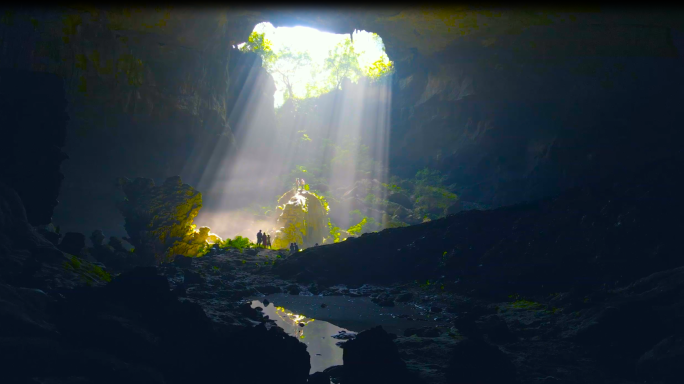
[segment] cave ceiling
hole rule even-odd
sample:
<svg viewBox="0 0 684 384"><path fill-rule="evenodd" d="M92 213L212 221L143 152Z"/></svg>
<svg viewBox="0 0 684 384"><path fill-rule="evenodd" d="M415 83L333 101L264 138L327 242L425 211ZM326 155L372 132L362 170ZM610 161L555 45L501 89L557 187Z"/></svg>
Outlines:
<svg viewBox="0 0 684 384"><path fill-rule="evenodd" d="M108 28L139 39L150 39L162 44L174 44L204 51L215 49L217 42L222 41L235 45L243 42L256 24L267 21L276 26L288 26L303 25L334 33L350 33L357 29L375 32L381 35L391 59L401 60L417 52L426 57L448 49L485 49L491 47L526 51L532 55L540 52L546 55L605 55L670 56L675 54L668 36L670 28L684 30L684 19L680 10L670 10L575 8L509 8L452 6L448 7L326 8L228 8L203 9L172 7L161 7L153 9L122 8L102 9L84 7L70 8L105 23ZM70 27L64 22L63 29Z"/></svg>
<svg viewBox="0 0 684 384"><path fill-rule="evenodd" d="M447 7L380 8L330 10L284 9L262 10L253 14L255 22L268 21L277 26L303 25L337 33L350 33L357 29L375 32L381 35L391 57L396 60L401 60L415 52L427 57L450 48L476 49L492 47L523 50L533 55L541 53L548 55L605 55L672 56L674 52L668 40L668 28L682 29L684 23L681 11L662 11L627 9L572 8L506 9L453 6Z"/></svg>

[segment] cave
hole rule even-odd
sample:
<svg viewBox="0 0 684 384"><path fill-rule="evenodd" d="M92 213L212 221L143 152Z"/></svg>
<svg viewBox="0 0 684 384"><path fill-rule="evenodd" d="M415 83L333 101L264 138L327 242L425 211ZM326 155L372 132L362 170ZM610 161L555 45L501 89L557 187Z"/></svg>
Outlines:
<svg viewBox="0 0 684 384"><path fill-rule="evenodd" d="M0 10L0 375L2 383L336 383L478 384L503 383L630 383L671 384L684 382L684 260L681 240L683 208L679 185L684 137L678 112L684 103L684 12L675 8L483 5L369 7L260 6L238 7L10 6Z"/></svg>

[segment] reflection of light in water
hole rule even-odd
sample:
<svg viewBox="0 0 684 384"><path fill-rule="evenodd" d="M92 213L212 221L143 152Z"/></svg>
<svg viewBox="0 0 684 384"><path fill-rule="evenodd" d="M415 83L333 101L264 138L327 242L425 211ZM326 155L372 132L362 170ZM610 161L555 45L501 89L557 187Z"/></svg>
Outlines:
<svg viewBox="0 0 684 384"><path fill-rule="evenodd" d="M304 334L304 330L305 326L314 321L314 319L308 319L302 315L298 315L288 311L282 307L275 307L276 313L281 320L286 323L291 323L293 327L293 332L295 336L301 339L305 338Z"/></svg>
<svg viewBox="0 0 684 384"><path fill-rule="evenodd" d="M263 313L276 322L277 325L290 335L296 337L307 346L307 350L310 356L310 360L311 366L310 373L318 372L322 371L331 366L343 364L342 358L343 350L335 344L340 341L331 337L337 334L341 331L350 332L349 330L338 327L325 321L310 319L305 316L293 313L282 307L276 307L270 302L268 306L264 306L259 300L254 300L251 304L252 308L259 307L263 308ZM304 327L299 325L304 323Z"/></svg>

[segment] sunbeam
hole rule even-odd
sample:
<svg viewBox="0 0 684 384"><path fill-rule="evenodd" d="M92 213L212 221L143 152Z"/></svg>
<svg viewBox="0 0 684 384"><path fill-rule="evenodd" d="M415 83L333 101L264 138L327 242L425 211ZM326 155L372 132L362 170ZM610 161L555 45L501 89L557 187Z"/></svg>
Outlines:
<svg viewBox="0 0 684 384"><path fill-rule="evenodd" d="M270 23L261 23L255 27L249 41L232 48L231 67L245 79L242 83L231 84L230 90L234 103L224 128L225 133L219 141L197 143L183 171L184 177L197 181L197 188L203 193L204 205L196 220L199 225L211 226L213 232L224 238L243 236L255 240L257 231L282 235L284 201L277 202L279 197L295 187L296 179L331 211L320 222L330 228L316 229L316 233L326 233L320 238L310 239L299 245L311 245L337 241L351 235L379 229L386 220L386 191L381 186L387 182L389 121L391 102L391 64L378 35L364 31L355 31L353 36L329 34L305 27L275 28ZM359 200L370 194L375 197L371 205L364 204ZM384 65L385 71L378 72L378 63ZM345 231L355 225L357 230Z"/></svg>

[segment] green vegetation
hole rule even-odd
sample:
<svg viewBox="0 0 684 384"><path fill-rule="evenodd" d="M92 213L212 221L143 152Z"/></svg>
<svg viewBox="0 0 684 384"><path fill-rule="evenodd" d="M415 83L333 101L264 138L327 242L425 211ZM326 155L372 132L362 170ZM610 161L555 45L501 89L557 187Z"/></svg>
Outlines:
<svg viewBox="0 0 684 384"><path fill-rule="evenodd" d="M83 282L89 285L96 282L110 282L112 278L111 278L110 274L98 266L82 260L75 256L71 256L71 258L63 263L63 269L74 272L80 276Z"/></svg>
<svg viewBox="0 0 684 384"><path fill-rule="evenodd" d="M202 206L202 195L192 187L183 183L179 177L170 177L160 186L156 186L151 179L138 178L134 180L120 179L119 183L127 199L119 203L119 208L125 219L125 226L130 238L130 242L135 248L145 252L152 252L158 263L173 260L175 255L182 255L192 257L198 257L207 253L212 244L220 240L218 236L211 233L208 227L197 228L193 221Z"/></svg>
<svg viewBox="0 0 684 384"><path fill-rule="evenodd" d="M458 201L458 196L450 191L455 188L455 185L443 185L447 178L440 171L424 168L416 173L414 179L398 180L395 178L394 186L398 184L402 186L394 189L413 196L413 209L415 217L422 217L424 222L445 216L447 209Z"/></svg>
<svg viewBox="0 0 684 384"><path fill-rule="evenodd" d="M363 77L375 82L391 75L394 71L393 62L389 60L383 48L383 56L368 66L360 67L359 58L364 52L357 52L350 36L346 37L330 50L322 66L312 63L311 55L307 52L296 51L287 46L277 51L273 51L273 43L267 38L265 33L253 31L244 44L239 47L239 51L256 53L261 56L263 66L273 77L279 89L284 89L284 100L292 100L298 109L310 109L310 105L303 103L304 100L317 97L333 90L340 89L345 78L355 83ZM311 68L308 80L302 80L302 76L295 75L307 67ZM373 32L372 37L376 44L381 45L381 37ZM296 85L301 85L305 90L304 94L295 94Z"/></svg>
<svg viewBox="0 0 684 384"><path fill-rule="evenodd" d="M241 48L240 46L240 51L245 52L251 52L256 53L262 56L264 63L271 63L275 60L275 55L272 49L272 42L265 38L265 33L252 32L248 38L248 41Z"/></svg>
<svg viewBox="0 0 684 384"><path fill-rule="evenodd" d="M237 235L233 240L229 238L218 244L221 249L236 249L242 252L246 248L250 248L255 246L255 244L250 242L248 238Z"/></svg>
<svg viewBox="0 0 684 384"><path fill-rule="evenodd" d="M548 314L555 314L563 310L562 308L550 307L540 303L533 301L524 299L517 294L513 294L508 297L514 301L510 304L510 308L516 309L529 310L541 310Z"/></svg>
<svg viewBox="0 0 684 384"><path fill-rule="evenodd" d="M447 176L438 171L426 168L417 172L414 177L404 179L396 177L384 180L379 177L388 171L377 155L374 148L355 135L344 133L334 136L324 135L318 126L325 123L317 110L330 100L316 97L344 86L346 80L376 82L391 75L395 69L386 54L373 63L361 65L359 58L365 59L366 55L355 46L350 36L340 39L323 61L315 62L309 54L292 47L277 47L258 29L249 36L247 42L238 46L242 52L250 52L261 56L264 69L272 75L287 101L276 112L278 126L285 127L281 136L277 138L293 155L291 168L278 177L278 192L292 189L295 178L306 179L304 190L315 194L328 212L332 211L332 220L323 221L324 243L340 242L350 235L356 236L389 228L398 228L443 217L451 207L458 203L455 186L446 185ZM272 201L260 201L248 210L259 220L272 220L284 214L283 201L273 210ZM348 173L353 177L355 184L341 186L328 179L333 175L341 175L339 179L347 179ZM336 208L351 205L350 212L338 212ZM374 33L371 37L381 46L381 38ZM301 74L312 67L309 78ZM311 121L311 125L299 125L303 121ZM301 230L311 231L307 227Z"/></svg>
<svg viewBox="0 0 684 384"><path fill-rule="evenodd" d="M381 184L390 191L399 193L403 191L403 189L395 184L391 184L383 183Z"/></svg>
<svg viewBox="0 0 684 384"><path fill-rule="evenodd" d="M430 288L432 284L433 287L435 285L429 281L431 280L427 279L424 283L417 280L415 280L415 283L422 289L426 290Z"/></svg>
<svg viewBox="0 0 684 384"><path fill-rule="evenodd" d="M325 61L325 69L330 73L325 87L331 90L336 89L340 89L343 80L347 78L356 83L362 75L362 71L357 60L361 54L356 52L350 38L345 38L342 42L338 43L329 53L328 57Z"/></svg>
<svg viewBox="0 0 684 384"><path fill-rule="evenodd" d="M328 219L328 223L330 239L332 239L333 243L338 243L340 240L341 233L341 229L338 227L333 225L330 219Z"/></svg>
<svg viewBox="0 0 684 384"><path fill-rule="evenodd" d="M361 232L363 228L367 223L368 220L365 216L359 223L350 227L347 231L350 235L359 235Z"/></svg>
<svg viewBox="0 0 684 384"><path fill-rule="evenodd" d="M393 62L389 61L385 61L380 59L375 62L369 67L367 75L369 77L374 81L379 80L388 75L391 75L394 71Z"/></svg>

